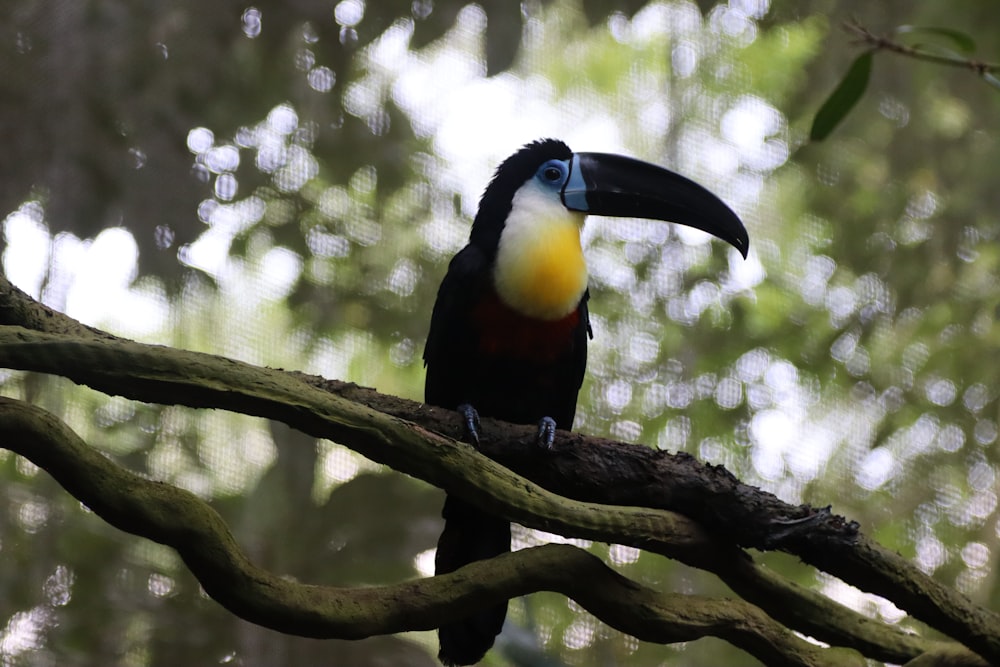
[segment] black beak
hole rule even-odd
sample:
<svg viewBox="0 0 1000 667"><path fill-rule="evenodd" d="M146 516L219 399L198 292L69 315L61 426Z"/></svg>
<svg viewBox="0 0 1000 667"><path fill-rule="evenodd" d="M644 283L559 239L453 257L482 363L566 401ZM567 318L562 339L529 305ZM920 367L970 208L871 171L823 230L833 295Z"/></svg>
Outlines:
<svg viewBox="0 0 1000 667"><path fill-rule="evenodd" d="M568 209L595 215L656 219L682 224L703 230L733 245L746 258L749 242L748 235L740 219L722 200L705 188L682 176L655 165L619 155L600 153L575 153L572 159L570 174L561 194L563 203Z"/></svg>

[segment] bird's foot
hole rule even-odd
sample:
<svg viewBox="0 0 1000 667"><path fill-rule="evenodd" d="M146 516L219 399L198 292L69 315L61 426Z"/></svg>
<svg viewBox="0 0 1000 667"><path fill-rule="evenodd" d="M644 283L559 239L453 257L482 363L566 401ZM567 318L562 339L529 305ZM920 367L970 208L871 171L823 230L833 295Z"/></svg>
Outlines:
<svg viewBox="0 0 1000 667"><path fill-rule="evenodd" d="M557 426L555 420L546 416L541 419L538 424L538 430L536 436L536 440L537 444L545 449L551 449L554 441Z"/></svg>
<svg viewBox="0 0 1000 667"><path fill-rule="evenodd" d="M457 407L457 411L463 416L465 431L470 443L475 447L478 448L480 441L479 437L480 419L478 412L471 404L463 403Z"/></svg>

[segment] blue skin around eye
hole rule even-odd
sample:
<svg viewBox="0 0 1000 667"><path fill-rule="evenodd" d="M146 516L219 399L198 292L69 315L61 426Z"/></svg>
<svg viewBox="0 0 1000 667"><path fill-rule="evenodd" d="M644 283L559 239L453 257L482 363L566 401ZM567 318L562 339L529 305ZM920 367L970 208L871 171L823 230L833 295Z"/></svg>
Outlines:
<svg viewBox="0 0 1000 667"><path fill-rule="evenodd" d="M563 189L562 196L563 202L566 207L572 210L584 212L589 210L586 195L587 188L583 178L579 162L579 157L574 155L571 162L569 178Z"/></svg>
<svg viewBox="0 0 1000 667"><path fill-rule="evenodd" d="M568 169L566 162L557 160L550 160L541 166L536 173L536 179L546 186L553 189L561 187L565 181ZM557 169L561 178L557 181L553 181L546 176L546 172L553 168Z"/></svg>

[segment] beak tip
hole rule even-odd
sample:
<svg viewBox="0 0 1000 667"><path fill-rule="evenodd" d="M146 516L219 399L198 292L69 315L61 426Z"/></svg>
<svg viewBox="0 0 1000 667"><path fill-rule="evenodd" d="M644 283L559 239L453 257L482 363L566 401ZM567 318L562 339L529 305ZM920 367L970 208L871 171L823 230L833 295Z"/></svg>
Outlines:
<svg viewBox="0 0 1000 667"><path fill-rule="evenodd" d="M741 255L744 260L747 259L749 251L749 238L745 236L739 239L739 244L735 246Z"/></svg>
<svg viewBox="0 0 1000 667"><path fill-rule="evenodd" d="M728 218L727 224L721 227L725 231L721 233L715 230L708 230L713 234L726 241L731 245L740 253L744 260L748 257L749 249L749 235L744 225L737 215L727 207L729 215L724 217Z"/></svg>

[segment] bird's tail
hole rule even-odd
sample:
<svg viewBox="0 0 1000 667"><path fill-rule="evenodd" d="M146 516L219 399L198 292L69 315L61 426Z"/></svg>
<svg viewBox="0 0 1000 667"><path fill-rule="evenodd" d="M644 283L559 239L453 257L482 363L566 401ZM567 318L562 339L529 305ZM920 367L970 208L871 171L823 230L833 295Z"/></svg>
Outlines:
<svg viewBox="0 0 1000 667"><path fill-rule="evenodd" d="M493 557L510 550L510 525L508 521L487 514L449 494L446 499L442 513L445 520L445 527L438 542L435 566L437 574L449 573L468 563ZM502 628L508 607L505 602L497 606L470 615L459 622L441 627L439 631L440 650L439 658L445 666L471 665L479 661L492 646L496 636Z"/></svg>

